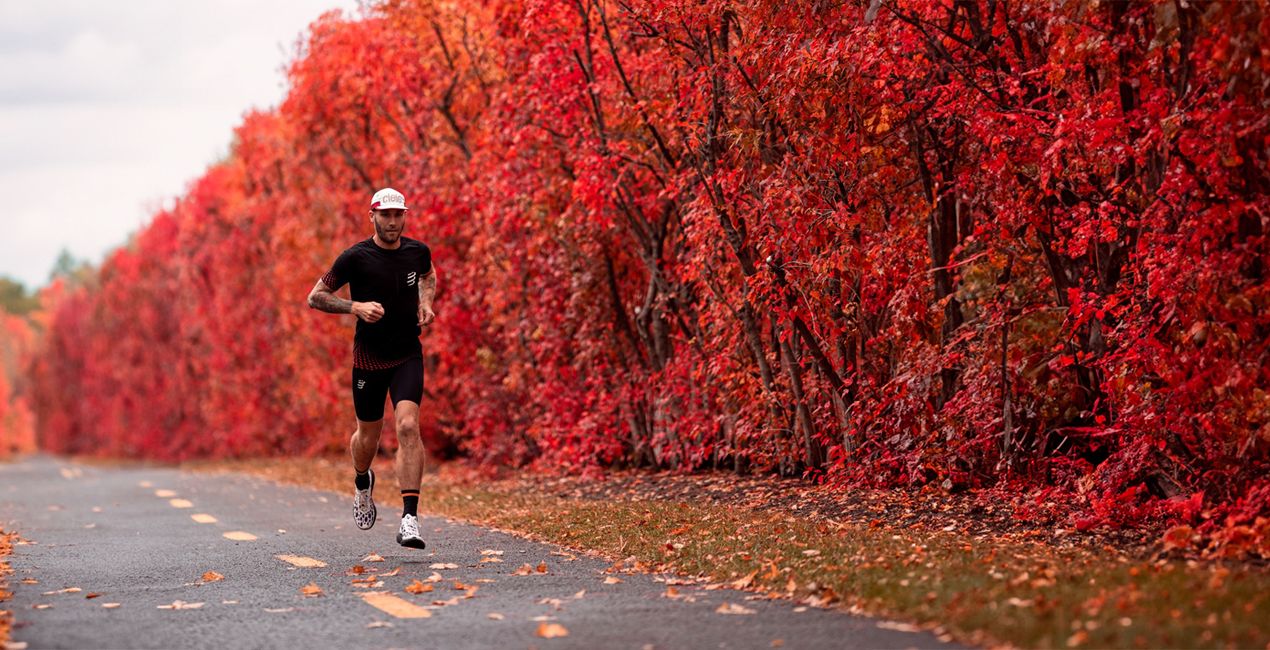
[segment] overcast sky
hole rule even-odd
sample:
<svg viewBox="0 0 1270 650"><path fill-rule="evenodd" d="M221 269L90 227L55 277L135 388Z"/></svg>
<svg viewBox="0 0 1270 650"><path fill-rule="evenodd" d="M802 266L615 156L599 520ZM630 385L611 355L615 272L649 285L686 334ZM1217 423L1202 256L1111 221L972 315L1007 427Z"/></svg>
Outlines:
<svg viewBox="0 0 1270 650"><path fill-rule="evenodd" d="M0 0L0 273L34 288L44 285L61 249L95 264L145 223L158 206L168 204L212 162L226 156L234 127L248 109L274 107L285 93L283 69L307 25L330 8L356 13L357 0Z"/></svg>

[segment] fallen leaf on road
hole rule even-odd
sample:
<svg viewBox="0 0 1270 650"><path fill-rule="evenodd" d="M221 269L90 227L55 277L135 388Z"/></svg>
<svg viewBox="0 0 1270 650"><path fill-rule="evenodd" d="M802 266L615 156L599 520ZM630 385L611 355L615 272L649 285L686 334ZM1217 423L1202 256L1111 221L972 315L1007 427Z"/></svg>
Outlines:
<svg viewBox="0 0 1270 650"><path fill-rule="evenodd" d="M203 602L189 603L180 600L176 600L172 604L166 605L160 605L156 608L163 609L175 610L194 609L201 608L204 604Z"/></svg>
<svg viewBox="0 0 1270 650"><path fill-rule="evenodd" d="M910 624L893 621L881 621L876 623L876 627L880 629L904 632L917 632L921 631L921 628Z"/></svg>
<svg viewBox="0 0 1270 650"><path fill-rule="evenodd" d="M39 583L38 579L32 578L24 578L21 580L22 584L34 585Z"/></svg>
<svg viewBox="0 0 1270 650"><path fill-rule="evenodd" d="M495 612L491 612L486 616L490 619L495 620L504 620L505 616L503 614Z"/></svg>
<svg viewBox="0 0 1270 650"><path fill-rule="evenodd" d="M498 550L487 549L481 551L481 556L500 556L504 555L504 551Z"/></svg>
<svg viewBox="0 0 1270 650"><path fill-rule="evenodd" d="M664 597L673 599L680 597L679 591L674 587L672 586L667 588L663 595Z"/></svg>
<svg viewBox="0 0 1270 650"><path fill-rule="evenodd" d="M394 627L392 623L385 621L376 621L369 623L366 627L371 629L376 628L390 628Z"/></svg>
<svg viewBox="0 0 1270 650"><path fill-rule="evenodd" d="M443 580L443 577L439 573L433 572L429 577L423 580L424 582L433 583Z"/></svg>
<svg viewBox="0 0 1270 650"><path fill-rule="evenodd" d="M279 554L274 556L279 560L298 568L323 568L327 567L327 563L321 560L309 557L289 554Z"/></svg>
<svg viewBox="0 0 1270 650"><path fill-rule="evenodd" d="M99 597L103 594L93 592L95 593L89 593L85 595L86 600L87 599L94 599Z"/></svg>
<svg viewBox="0 0 1270 650"><path fill-rule="evenodd" d="M819 593L811 595L808 599L808 604L814 607L824 607L832 604L840 599L835 591L828 587L824 587Z"/></svg>
<svg viewBox="0 0 1270 650"><path fill-rule="evenodd" d="M503 561L500 557L495 557L489 556L491 557L482 557L479 562L482 563L502 563Z"/></svg>
<svg viewBox="0 0 1270 650"><path fill-rule="evenodd" d="M39 610L47 609L52 608L52 604L37 604L32 606L34 607L32 608Z"/></svg>
<svg viewBox="0 0 1270 650"><path fill-rule="evenodd" d="M300 592L306 597L314 597L323 595L323 590L313 582L300 588Z"/></svg>
<svg viewBox="0 0 1270 650"><path fill-rule="evenodd" d="M575 561L578 559L576 555L571 553L562 552L556 551L552 551L550 554L554 556L564 557L566 561Z"/></svg>
<svg viewBox="0 0 1270 650"><path fill-rule="evenodd" d="M389 572L380 574L380 577L391 577L395 576L399 574L401 570L400 565Z"/></svg>
<svg viewBox="0 0 1270 650"><path fill-rule="evenodd" d="M742 578L730 583L733 588L742 590L748 588L753 582L758 573L757 569Z"/></svg>
<svg viewBox="0 0 1270 650"><path fill-rule="evenodd" d="M383 562L385 561L383 557L374 553L370 553L360 561L367 562Z"/></svg>
<svg viewBox="0 0 1270 650"><path fill-rule="evenodd" d="M534 572L534 567L527 563L522 565L516 569L512 573L513 575L522 576L530 575Z"/></svg>
<svg viewBox="0 0 1270 650"><path fill-rule="evenodd" d="M417 579L409 585L405 587L405 591L416 595L433 591L434 589L433 584L425 584Z"/></svg>
<svg viewBox="0 0 1270 650"><path fill-rule="evenodd" d="M581 599L585 597L586 591L587 590L583 589L573 595L573 599Z"/></svg>
<svg viewBox="0 0 1270 650"><path fill-rule="evenodd" d="M108 602L106 603L102 603L100 607L107 609L113 609L117 608L121 606L121 604L116 602Z"/></svg>
<svg viewBox="0 0 1270 650"><path fill-rule="evenodd" d="M294 611L294 607L287 607L285 608L265 608L264 611L270 613L284 613Z"/></svg>
<svg viewBox="0 0 1270 650"><path fill-rule="evenodd" d="M480 578L475 580L476 583L482 583L487 584L496 583L497 581L493 579L485 578Z"/></svg>
<svg viewBox="0 0 1270 650"><path fill-rule="evenodd" d="M543 638L555 638L568 636L568 630L563 626L557 623L548 623L544 622L540 623L536 631L536 636Z"/></svg>
<svg viewBox="0 0 1270 650"><path fill-rule="evenodd" d="M535 569L537 573L544 574L548 572L548 568L545 562L540 562Z"/></svg>
<svg viewBox="0 0 1270 650"><path fill-rule="evenodd" d="M716 613L731 615L744 615L755 614L756 610L732 603L726 603L721 605L716 609Z"/></svg>
<svg viewBox="0 0 1270 650"><path fill-rule="evenodd" d="M451 563L434 563L429 566L430 569L455 569L459 568L458 565Z"/></svg>
<svg viewBox="0 0 1270 650"><path fill-rule="evenodd" d="M621 583L624 581L621 579L613 576L609 576L604 579L604 584L616 584Z"/></svg>
<svg viewBox="0 0 1270 650"><path fill-rule="evenodd" d="M372 576L367 578L358 580L358 579L353 580L352 583L356 588L369 589L381 588L384 584L382 580L378 580L375 576Z"/></svg>
<svg viewBox="0 0 1270 650"><path fill-rule="evenodd" d="M77 587L72 587L59 590L51 591L44 592L43 595L54 595L59 594L78 593L82 591L82 589Z"/></svg>
<svg viewBox="0 0 1270 650"><path fill-rule="evenodd" d="M208 583L220 581L224 579L224 576L214 571L207 571L202 575L201 580L204 583Z"/></svg>
<svg viewBox="0 0 1270 650"><path fill-rule="evenodd" d="M461 598L456 596L450 599L444 600L434 600L430 603L435 606L440 606L440 607L457 605L460 599Z"/></svg>

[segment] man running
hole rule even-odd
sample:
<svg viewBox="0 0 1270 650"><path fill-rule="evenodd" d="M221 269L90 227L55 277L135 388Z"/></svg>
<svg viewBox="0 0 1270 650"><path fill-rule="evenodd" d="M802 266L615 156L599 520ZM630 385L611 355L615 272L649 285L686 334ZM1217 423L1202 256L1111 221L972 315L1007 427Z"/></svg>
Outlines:
<svg viewBox="0 0 1270 650"><path fill-rule="evenodd" d="M426 546L419 533L417 512L423 465L423 453L417 417L423 389L422 351L419 339L421 327L430 325L435 317L432 307L436 289L436 276L429 247L416 240L402 236L407 209L402 193L387 187L374 193L369 211L375 234L345 250L308 294L308 306L325 312L357 315L353 352L352 389L357 426L349 444L355 476L354 519L359 529L368 530L375 524L377 512L373 497L375 478L371 465L377 453L383 423L385 395L391 394L397 433L396 471L403 500L403 513L396 539L400 545L421 550ZM347 283L350 287L351 301L340 298L333 293Z"/></svg>

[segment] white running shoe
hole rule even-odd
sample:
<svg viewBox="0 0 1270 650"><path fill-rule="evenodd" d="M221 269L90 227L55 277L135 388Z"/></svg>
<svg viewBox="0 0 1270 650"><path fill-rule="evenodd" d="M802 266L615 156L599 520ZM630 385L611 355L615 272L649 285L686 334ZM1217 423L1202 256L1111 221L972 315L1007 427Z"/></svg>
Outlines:
<svg viewBox="0 0 1270 650"><path fill-rule="evenodd" d="M366 530L372 528L376 521L377 511L373 498L373 493L375 482L375 476L373 470L368 469L370 480L368 488L364 490L355 490L353 514L356 525L359 529Z"/></svg>
<svg viewBox="0 0 1270 650"><path fill-rule="evenodd" d="M399 531L396 537L397 542L402 546L419 549L424 549L426 545L420 536L419 532L418 519L415 515L402 515Z"/></svg>

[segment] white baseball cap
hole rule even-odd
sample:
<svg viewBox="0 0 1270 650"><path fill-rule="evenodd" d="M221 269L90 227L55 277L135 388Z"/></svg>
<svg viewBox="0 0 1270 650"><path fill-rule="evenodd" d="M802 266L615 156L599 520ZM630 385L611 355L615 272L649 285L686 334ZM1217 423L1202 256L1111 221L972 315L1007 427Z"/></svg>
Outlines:
<svg viewBox="0 0 1270 650"><path fill-rule="evenodd" d="M405 204L404 195L396 190L391 188L385 188L376 192L372 197L371 210L378 210L395 209L408 210Z"/></svg>

